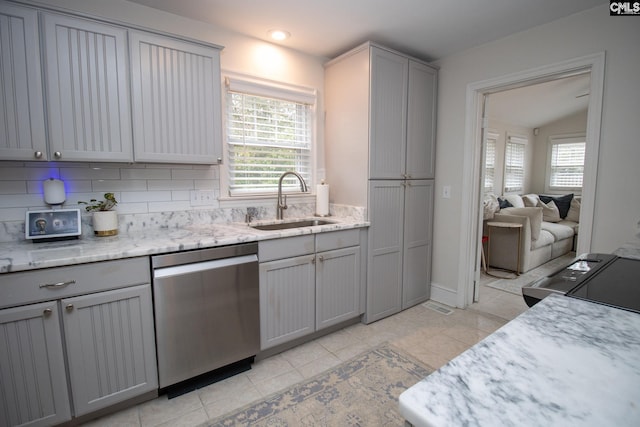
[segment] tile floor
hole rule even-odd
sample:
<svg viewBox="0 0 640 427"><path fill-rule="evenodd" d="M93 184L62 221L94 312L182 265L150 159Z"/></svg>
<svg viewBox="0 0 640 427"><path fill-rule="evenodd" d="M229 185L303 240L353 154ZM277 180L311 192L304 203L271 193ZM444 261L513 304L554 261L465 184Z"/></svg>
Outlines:
<svg viewBox="0 0 640 427"><path fill-rule="evenodd" d="M438 368L515 317L527 308L520 296L484 286L489 279L481 280L480 301L465 310L453 309L451 314L446 315L420 305L369 325L357 324L258 362L254 364L251 370L220 382L170 400L165 396L88 423L92 426L194 426L240 407L316 375L384 342L388 341L431 367Z"/></svg>

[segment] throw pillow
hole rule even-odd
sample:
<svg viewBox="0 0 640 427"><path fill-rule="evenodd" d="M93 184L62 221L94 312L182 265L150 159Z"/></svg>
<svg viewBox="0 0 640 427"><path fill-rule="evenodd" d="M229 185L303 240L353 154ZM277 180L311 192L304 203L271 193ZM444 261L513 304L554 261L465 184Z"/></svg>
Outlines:
<svg viewBox="0 0 640 427"><path fill-rule="evenodd" d="M521 196L525 206L526 207L536 207L538 203L539 199L538 195L536 194L528 194L528 195Z"/></svg>
<svg viewBox="0 0 640 427"><path fill-rule="evenodd" d="M555 196L557 197L540 195L539 197L542 202L548 203L553 200L559 211L561 218L565 218L570 208L571 201L574 195L572 193L564 196Z"/></svg>
<svg viewBox="0 0 640 427"><path fill-rule="evenodd" d="M508 208L513 206L508 200L500 198L498 198L499 206L500 209Z"/></svg>
<svg viewBox="0 0 640 427"><path fill-rule="evenodd" d="M579 222L580 211L581 205L581 201L574 197L571 201L570 208L565 219L571 221L575 222Z"/></svg>
<svg viewBox="0 0 640 427"><path fill-rule="evenodd" d="M538 206L542 208L543 217L543 221L550 222L560 222L561 218L558 208L552 199L549 203L545 203L541 200L538 205Z"/></svg>
<svg viewBox="0 0 640 427"><path fill-rule="evenodd" d="M526 207L520 208L512 207L505 210L504 213L510 215L521 216L525 216L529 217L530 222L531 240L536 241L539 237L541 230L541 226L543 218L542 212L542 208L538 207Z"/></svg>

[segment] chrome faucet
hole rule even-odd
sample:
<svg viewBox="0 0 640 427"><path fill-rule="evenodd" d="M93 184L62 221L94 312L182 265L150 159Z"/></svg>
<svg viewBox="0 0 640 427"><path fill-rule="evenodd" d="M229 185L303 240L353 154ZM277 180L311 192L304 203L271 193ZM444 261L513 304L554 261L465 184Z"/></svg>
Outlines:
<svg viewBox="0 0 640 427"><path fill-rule="evenodd" d="M278 184L277 214L277 219L283 219L283 211L288 208L286 201L286 195L282 196L282 183L285 176L289 175L293 175L297 177L300 182L300 187L302 192L307 192L308 190L307 186L302 176L298 173L294 171L286 171L280 176Z"/></svg>

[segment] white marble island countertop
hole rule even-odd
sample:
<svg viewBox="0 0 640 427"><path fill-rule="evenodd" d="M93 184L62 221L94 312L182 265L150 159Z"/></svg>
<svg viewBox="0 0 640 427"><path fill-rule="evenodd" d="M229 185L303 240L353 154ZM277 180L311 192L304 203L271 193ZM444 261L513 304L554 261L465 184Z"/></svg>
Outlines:
<svg viewBox="0 0 640 427"><path fill-rule="evenodd" d="M129 233L123 233L109 237L83 237L79 239L55 242L35 243L26 240L17 242L0 243L0 273L6 273L44 268L151 255L249 242L364 227L369 226L368 222L332 217L329 224L270 231L257 230L244 223L224 223L202 224L177 228L161 228ZM279 221L260 221L262 225ZM285 221L297 220L292 218Z"/></svg>
<svg viewBox="0 0 640 427"><path fill-rule="evenodd" d="M640 426L640 314L563 296L550 296L545 299L408 390L400 396L400 411L407 421L416 426L615 426Z"/></svg>

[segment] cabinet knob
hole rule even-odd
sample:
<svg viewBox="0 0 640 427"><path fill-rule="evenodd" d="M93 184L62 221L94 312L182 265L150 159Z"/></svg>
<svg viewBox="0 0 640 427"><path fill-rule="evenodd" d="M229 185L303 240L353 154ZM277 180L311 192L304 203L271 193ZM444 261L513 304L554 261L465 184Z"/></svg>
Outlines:
<svg viewBox="0 0 640 427"><path fill-rule="evenodd" d="M65 311L71 312L74 308L73 304L67 304L65 308L67 310Z"/></svg>
<svg viewBox="0 0 640 427"><path fill-rule="evenodd" d="M52 314L52 312L53 312L51 308L47 308L43 310L43 314L44 316L48 316Z"/></svg>
<svg viewBox="0 0 640 427"><path fill-rule="evenodd" d="M217 163L220 164L222 164L222 158L218 157L217 159Z"/></svg>
<svg viewBox="0 0 640 427"><path fill-rule="evenodd" d="M319 257L319 261L322 262L324 262L324 258L321 254Z"/></svg>
<svg viewBox="0 0 640 427"><path fill-rule="evenodd" d="M41 159L43 156L43 152L39 151L37 151L34 153L34 157L37 159Z"/></svg>
<svg viewBox="0 0 640 427"><path fill-rule="evenodd" d="M55 153L54 151L54 156L56 159L60 159L62 157L62 153L60 151L56 151Z"/></svg>

